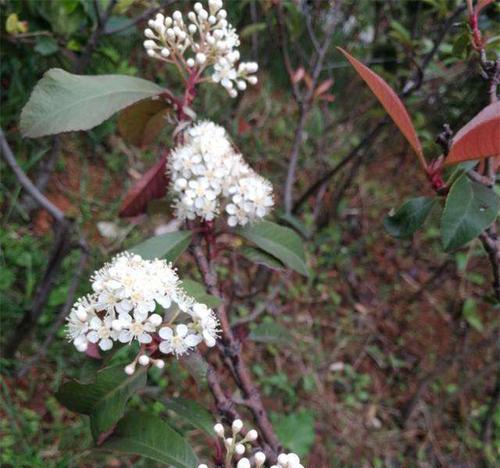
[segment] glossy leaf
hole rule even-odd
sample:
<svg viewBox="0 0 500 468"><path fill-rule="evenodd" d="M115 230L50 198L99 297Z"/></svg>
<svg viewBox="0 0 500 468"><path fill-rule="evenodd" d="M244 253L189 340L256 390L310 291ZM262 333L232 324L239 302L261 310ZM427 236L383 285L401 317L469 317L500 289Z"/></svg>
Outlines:
<svg viewBox="0 0 500 468"><path fill-rule="evenodd" d="M182 282L182 286L185 291L189 295L193 297L199 302L207 305L210 307L215 308L219 306L222 302L220 298L211 294L207 293L206 289L204 285L196 281L189 279L184 279Z"/></svg>
<svg viewBox="0 0 500 468"><path fill-rule="evenodd" d="M404 238L411 237L415 231L419 229L425 221L433 206L434 199L430 197L417 197L407 201L392 215L387 216L384 221L384 226L391 235L397 238Z"/></svg>
<svg viewBox="0 0 500 468"><path fill-rule="evenodd" d="M425 161L423 155L422 146L406 108L394 90L389 86L385 80L344 50L340 48L338 48L348 60L375 95L417 154L421 163L425 166Z"/></svg>
<svg viewBox="0 0 500 468"><path fill-rule="evenodd" d="M441 226L442 240L445 250L449 250L457 248L465 244L476 237L493 223L498 214L499 206L499 198L494 191L485 186L469 180L466 175L462 175L454 183L451 188L447 197L441 220Z"/></svg>
<svg viewBox="0 0 500 468"><path fill-rule="evenodd" d="M263 265L271 269L276 270L284 270L285 266L280 260L273 256L260 249L248 246L245 246L240 249L240 253L249 260L256 264Z"/></svg>
<svg viewBox="0 0 500 468"><path fill-rule="evenodd" d="M156 99L150 99L138 102L128 107L121 112L118 119L118 128L123 138L128 142L136 146L141 147L151 144L156 138L164 127L166 123L165 119L170 107L164 100Z"/></svg>
<svg viewBox="0 0 500 468"><path fill-rule="evenodd" d="M453 139L453 143L445 160L445 164L453 164L468 160L479 159L494 156L500 156L500 101L489 105L478 114L466 125L462 129L458 131Z"/></svg>
<svg viewBox="0 0 500 468"><path fill-rule="evenodd" d="M136 216L145 212L149 201L160 198L165 196L168 182L166 174L166 167L167 155L163 155L160 160L143 175L133 186L127 194L121 206L119 213L120 217L127 217Z"/></svg>
<svg viewBox="0 0 500 468"><path fill-rule="evenodd" d="M211 437L213 437L213 427L215 422L211 414L205 408L194 401L181 398L166 399L164 402L169 410L170 409L182 418L186 420L191 426L202 430Z"/></svg>
<svg viewBox="0 0 500 468"><path fill-rule="evenodd" d="M150 238L128 250L140 256L145 259L156 259L154 258L164 259L173 262L188 248L192 238L192 233L189 231L177 231L163 234Z"/></svg>
<svg viewBox="0 0 500 468"><path fill-rule="evenodd" d="M83 384L77 381L70 381L62 385L56 395L58 401L72 411L90 416L92 434L97 442L99 435L109 430L124 414L127 400L146 384L146 372L144 368L138 369L131 377L125 373L122 366L116 366L103 369L97 372L94 382Z"/></svg>
<svg viewBox="0 0 500 468"><path fill-rule="evenodd" d="M117 425L113 434L100 448L104 450L143 456L158 463L179 468L192 468L198 466L198 460L192 449L188 444L185 439L160 418L153 415L134 411L128 413Z"/></svg>
<svg viewBox="0 0 500 468"><path fill-rule="evenodd" d="M95 127L120 110L125 108L136 102L162 93L164 89L154 83L143 79L130 76L118 75L85 76L72 74L57 68L49 70L37 84L21 114L20 127L23 136L33 138L70 131L87 130Z"/></svg>
<svg viewBox="0 0 500 468"><path fill-rule="evenodd" d="M261 249L282 261L288 267L303 275L308 276L308 271L303 244L301 239L292 229L267 221L263 221L246 226L235 231L243 237L254 243Z"/></svg>

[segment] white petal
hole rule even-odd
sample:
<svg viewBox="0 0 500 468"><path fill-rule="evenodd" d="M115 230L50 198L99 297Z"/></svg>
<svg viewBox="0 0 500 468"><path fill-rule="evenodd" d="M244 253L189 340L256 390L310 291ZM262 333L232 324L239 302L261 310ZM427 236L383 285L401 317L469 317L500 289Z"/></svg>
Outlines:
<svg viewBox="0 0 500 468"><path fill-rule="evenodd" d="M167 354L171 353L172 351L171 343L168 341L162 341L159 346L159 349L162 353Z"/></svg>
<svg viewBox="0 0 500 468"><path fill-rule="evenodd" d="M104 351L106 351L112 348L113 347L113 343L111 339L104 339L99 342L99 347Z"/></svg>
<svg viewBox="0 0 500 468"><path fill-rule="evenodd" d="M184 324L180 324L176 326L176 331L177 335L181 337L185 337L187 335L188 331L188 327Z"/></svg>
<svg viewBox="0 0 500 468"><path fill-rule="evenodd" d="M201 343L202 339L200 335L192 334L189 335L184 338L184 340L185 344L190 347L194 347Z"/></svg>
<svg viewBox="0 0 500 468"><path fill-rule="evenodd" d="M97 332L95 331L90 331L87 335L87 340L91 343L97 343L99 340L99 336Z"/></svg>
<svg viewBox="0 0 500 468"><path fill-rule="evenodd" d="M159 335L162 339L166 340L170 340L172 338L173 334L173 330L169 327L162 327L159 331Z"/></svg>
<svg viewBox="0 0 500 468"><path fill-rule="evenodd" d="M152 342L152 338L149 334L145 333L141 333L143 334L139 335L138 340L140 343L147 344Z"/></svg>

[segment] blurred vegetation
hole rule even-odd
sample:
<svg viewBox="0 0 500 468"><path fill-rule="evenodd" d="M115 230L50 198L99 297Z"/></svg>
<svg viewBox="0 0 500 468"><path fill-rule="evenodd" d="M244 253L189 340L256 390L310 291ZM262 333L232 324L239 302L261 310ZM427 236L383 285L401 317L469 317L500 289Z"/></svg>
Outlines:
<svg viewBox="0 0 500 468"><path fill-rule="evenodd" d="M388 125L374 144L335 177L322 195L327 220L316 233L317 212L307 203L300 217L306 231L314 233L307 245L314 277L310 283L289 275L279 287L274 303L256 325L239 327L278 434L287 445L308 458L307 466L498 466L500 458L500 408L492 405L498 352L494 343L478 353L469 351L486 340L497 325L498 310L486 301L490 279L484 252L477 241L449 255L443 253L434 219L410 241L396 241L383 232L382 217L408 197L429 192L413 156L392 125ZM307 119L295 194L301 194L321 174L343 159L385 114L334 47L343 46L400 90L425 55L433 48L447 19L463 2L456 0L364 0L339 2L334 11L336 27L321 79L333 79L333 102L317 101ZM222 90L211 87L202 88L194 111L225 126L252 165L273 181L279 201L298 116L280 49L277 4L281 4L293 67L309 69L314 47L310 30L321 39L328 16L327 1L228 1L228 15L242 38L242 56L259 61L259 86L230 103ZM38 350L65 300L78 255L68 256L34 334L23 341L15 360L2 359L0 463L5 466L119 466L113 456L90 452L89 422L62 409L53 396L64 376L83 377L93 364L67 345L62 328L44 357L21 379L15 374ZM87 133L61 135L61 150L46 189L47 197L77 220L88 238L92 253L88 273L115 253L140 240L171 219L167 204L159 202L150 207L151 218L136 225L117 218L120 202L136 175L150 167L160 149L171 144L168 127L156 144L142 151L126 145L118 135L114 119ZM78 73L81 59L98 24L94 3L104 12L109 0L1 0L1 124L21 166L33 179L50 153L52 139L22 140L18 131L19 114L36 82L52 66ZM406 102L428 155L440 155L435 139L445 123L458 130L489 101L469 40L463 12L447 31L425 73L423 84ZM27 308L45 268L52 239L51 221L45 212L24 210L19 184L1 160L0 289L2 344ZM159 5L154 0L119 0L82 74L118 73L143 76L176 90L180 88L174 71L148 59L142 49L142 22L127 28L143 11ZM211 406L207 393L187 384L189 375L174 364L154 377L163 395L191 397ZM498 50L498 3L483 10L480 28L490 39L486 50ZM399 414L422 382L426 383L413 418L403 424ZM133 405L164 414L166 409L155 395L134 398ZM244 318L256 303L238 304L237 313ZM98 222L113 222L113 234L104 233ZM165 2L170 10L186 6L183 2ZM87 281L80 282L78 295L88 291ZM134 466L152 466L147 462L133 459Z"/></svg>

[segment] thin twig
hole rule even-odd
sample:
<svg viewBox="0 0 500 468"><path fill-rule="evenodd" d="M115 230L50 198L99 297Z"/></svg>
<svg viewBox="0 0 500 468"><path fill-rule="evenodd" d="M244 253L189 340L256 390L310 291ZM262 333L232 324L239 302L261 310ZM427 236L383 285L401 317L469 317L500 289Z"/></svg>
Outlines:
<svg viewBox="0 0 500 468"><path fill-rule="evenodd" d="M14 173L19 182L26 191L32 196L34 200L52 216L58 223L64 223L66 219L62 211L43 195L27 176L17 162L15 157L7 141L3 131L0 127L0 147L4 159Z"/></svg>
<svg viewBox="0 0 500 468"><path fill-rule="evenodd" d="M234 336L230 325L224 300L223 300L217 311L221 326L222 332L223 354L231 361L231 369L235 374L236 381L244 393L247 403L253 415L264 441L268 444L272 451L274 459L279 452L280 446L262 402L260 394L254 383L249 370L242 356L240 343ZM218 280L214 269L203 250L201 244L201 237L196 235L193 240L192 251L194 258L203 278L204 283L209 293L222 298L222 295L218 285Z"/></svg>

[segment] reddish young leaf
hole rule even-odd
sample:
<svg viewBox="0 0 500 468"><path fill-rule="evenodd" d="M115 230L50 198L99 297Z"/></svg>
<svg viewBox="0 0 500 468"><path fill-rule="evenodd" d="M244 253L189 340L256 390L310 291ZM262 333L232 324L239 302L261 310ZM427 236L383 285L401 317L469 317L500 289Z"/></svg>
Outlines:
<svg viewBox="0 0 500 468"><path fill-rule="evenodd" d="M322 95L328 91L331 87L333 84L333 79L327 79L318 85L314 92L314 97L316 98Z"/></svg>
<svg viewBox="0 0 500 468"><path fill-rule="evenodd" d="M403 103L391 87L382 78L367 67L344 50L338 47L364 81L375 95L415 151L424 169L427 167L423 154L422 147L411 120Z"/></svg>
<svg viewBox="0 0 500 468"><path fill-rule="evenodd" d="M120 217L129 217L138 215L144 213L147 207L148 201L163 197L166 193L168 180L166 174L166 163L168 155L164 154L158 162L143 175L128 192L121 206L119 213Z"/></svg>
<svg viewBox="0 0 500 468"><path fill-rule="evenodd" d="M493 156L500 156L500 101L487 106L478 114L455 135L452 145L444 164L455 164L467 160L480 159Z"/></svg>
<svg viewBox="0 0 500 468"><path fill-rule="evenodd" d="M153 142L164 127L166 123L165 118L171 107L163 100L158 99L154 100L150 99L140 101L128 107L121 112L118 119L118 129L122 137L128 142L136 146L141 147L146 146Z"/></svg>

